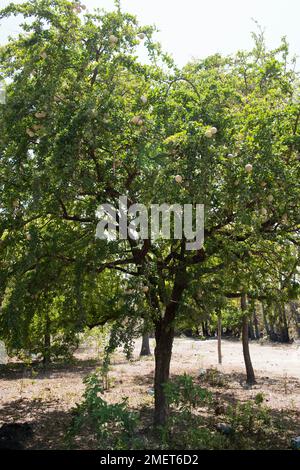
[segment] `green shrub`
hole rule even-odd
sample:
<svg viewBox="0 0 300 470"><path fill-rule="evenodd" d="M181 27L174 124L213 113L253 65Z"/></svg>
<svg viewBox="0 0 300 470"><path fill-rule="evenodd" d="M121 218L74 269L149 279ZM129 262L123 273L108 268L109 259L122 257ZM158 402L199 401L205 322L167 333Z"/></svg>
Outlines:
<svg viewBox="0 0 300 470"><path fill-rule="evenodd" d="M67 432L66 438L69 446L76 447L76 440L83 429L89 431L89 436L95 438L98 448L109 449L126 449L131 448L131 444L133 440L134 432L138 423L138 419L137 414L128 410L127 405L127 399L123 399L120 403L112 404L107 403L102 397L103 389L101 383L101 378L98 373L93 373L84 380L86 387L83 397L83 401L72 410L73 418L70 426Z"/></svg>
<svg viewBox="0 0 300 470"><path fill-rule="evenodd" d="M264 399L263 394L259 393L254 399L254 401L247 401L244 403L237 403L236 405L227 407L227 416L229 424L232 426L236 433L246 434L250 435L263 433L268 430L271 422L270 413L267 408L263 406Z"/></svg>
<svg viewBox="0 0 300 470"><path fill-rule="evenodd" d="M207 370L203 378L204 381L213 387L224 387L227 385L227 381L225 377L215 368L212 368Z"/></svg>
<svg viewBox="0 0 300 470"><path fill-rule="evenodd" d="M225 437L207 428L207 426L202 417L199 413L199 409L209 407L212 403L212 394L207 390L194 383L193 378L186 373L165 384L165 389L167 400L171 410L166 426L160 428L160 434L161 448L166 449L217 449L226 448L227 442Z"/></svg>
<svg viewBox="0 0 300 470"><path fill-rule="evenodd" d="M174 381L170 381L164 386L167 399L169 405L175 407L181 411L186 412L190 412L194 409L207 405L211 401L212 397L211 393L205 389L194 383L192 377L186 374L176 377Z"/></svg>

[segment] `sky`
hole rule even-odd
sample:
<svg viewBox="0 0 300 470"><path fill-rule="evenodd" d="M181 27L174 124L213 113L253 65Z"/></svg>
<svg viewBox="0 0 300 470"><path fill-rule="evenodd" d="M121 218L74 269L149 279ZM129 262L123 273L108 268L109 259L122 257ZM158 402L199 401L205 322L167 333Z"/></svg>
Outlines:
<svg viewBox="0 0 300 470"><path fill-rule="evenodd" d="M265 30L267 43L270 48L277 47L282 36L286 36L290 45L291 54L299 56L298 69L300 61L300 0L213 0L209 1L191 0L121 0L122 8L131 13L136 14L141 24L155 24L160 31L157 37L164 49L173 56L177 64L181 66L193 58L200 59L217 52L227 55L235 52L239 49L248 49L252 47L251 31L255 31L254 18ZM8 21L0 21L0 43L4 43L8 35L17 33L20 19L14 18ZM112 9L114 0L81 0L87 7L88 11L92 11L95 7L99 8ZM6 6L10 0L0 0L0 7Z"/></svg>

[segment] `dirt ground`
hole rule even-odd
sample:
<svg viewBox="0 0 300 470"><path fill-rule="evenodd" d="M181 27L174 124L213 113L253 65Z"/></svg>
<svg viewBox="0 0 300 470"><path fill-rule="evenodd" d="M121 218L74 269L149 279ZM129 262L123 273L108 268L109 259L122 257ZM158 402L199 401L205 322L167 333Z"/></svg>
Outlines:
<svg viewBox="0 0 300 470"><path fill-rule="evenodd" d="M187 373L197 378L204 370L215 368L219 370L224 378L225 385L210 383L206 385L218 398L225 401L248 400L260 392L264 394L267 406L275 413L282 413L291 436L300 435L300 345L277 345L252 342L250 346L252 359L257 378L257 384L250 388L246 387L241 343L237 340L222 340L223 366L217 366L217 343L214 339L203 341L184 338L176 338L172 360L171 371L173 375ZM63 442L66 426L70 420L70 409L80 400L84 387L82 383L83 377L92 372L97 365L95 349L89 347L81 347L76 354L76 362L71 365L53 365L47 370L27 368L19 364L11 363L0 368L0 424L7 422L32 422L34 437L27 444L27 448L41 449L46 448L58 449L64 446ZM153 394L152 390L154 366L153 356L140 359L139 354L141 341L136 341L133 359L129 362L119 350L114 356L109 376L111 387L105 394L108 401L118 401L123 397L128 397L130 406L134 408L148 407L153 405ZM152 350L155 343L151 339Z"/></svg>

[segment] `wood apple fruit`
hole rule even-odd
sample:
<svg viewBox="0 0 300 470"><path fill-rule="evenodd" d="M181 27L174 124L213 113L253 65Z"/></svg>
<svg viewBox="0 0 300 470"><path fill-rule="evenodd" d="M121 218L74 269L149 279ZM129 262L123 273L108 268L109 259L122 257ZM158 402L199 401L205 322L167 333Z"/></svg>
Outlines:
<svg viewBox="0 0 300 470"><path fill-rule="evenodd" d="M132 123L136 125L141 125L139 124L141 120L140 116L134 116L131 120Z"/></svg>
<svg viewBox="0 0 300 470"><path fill-rule="evenodd" d="M57 102L58 102L62 101L62 97L59 95L55 95L54 97L54 101Z"/></svg>
<svg viewBox="0 0 300 470"><path fill-rule="evenodd" d="M249 163L245 165L245 168L246 172L251 173L253 170L253 165Z"/></svg>
<svg viewBox="0 0 300 470"><path fill-rule="evenodd" d="M36 118L41 119L45 118L47 116L46 112L42 111L43 112L36 112L35 115Z"/></svg>
<svg viewBox="0 0 300 470"><path fill-rule="evenodd" d="M212 134L211 129L208 129L205 133L205 137L210 138L214 137L213 136L213 132Z"/></svg>
<svg viewBox="0 0 300 470"><path fill-rule="evenodd" d="M35 135L34 131L32 129L28 128L27 127L26 132L29 137L34 137Z"/></svg>
<svg viewBox="0 0 300 470"><path fill-rule="evenodd" d="M116 45L118 41L118 39L115 35L111 34L109 37L109 41L111 45Z"/></svg>
<svg viewBox="0 0 300 470"><path fill-rule="evenodd" d="M177 175L175 176L175 180L178 184L182 183L183 179L181 175Z"/></svg>
<svg viewBox="0 0 300 470"><path fill-rule="evenodd" d="M264 217L268 215L268 212L266 208L262 208L261 211L261 215Z"/></svg>

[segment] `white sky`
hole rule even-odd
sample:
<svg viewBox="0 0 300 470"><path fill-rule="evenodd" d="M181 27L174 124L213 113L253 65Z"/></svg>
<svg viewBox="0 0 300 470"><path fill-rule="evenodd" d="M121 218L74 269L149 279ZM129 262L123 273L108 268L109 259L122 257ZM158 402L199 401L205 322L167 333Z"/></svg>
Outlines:
<svg viewBox="0 0 300 470"><path fill-rule="evenodd" d="M269 47L277 47L282 36L287 36L290 47L292 53L300 57L300 0L214 0L210 1L194 0L121 0L123 9L136 15L142 24L156 24L160 31L158 38L167 52L171 53L179 65L184 65L190 58L202 58L217 52L228 54L232 53L239 49L246 49L252 46L251 33L255 28L252 18L258 21L260 25L266 29L266 37ZM0 26L0 44L5 41L8 34L12 34L18 31L19 18L14 18L9 21L1 21ZM90 12L95 7L113 8L113 0L82 0ZM0 7L7 5L10 0L0 0Z"/></svg>

